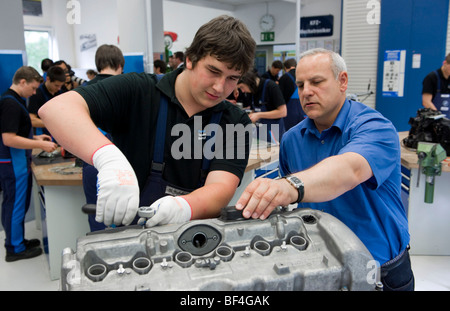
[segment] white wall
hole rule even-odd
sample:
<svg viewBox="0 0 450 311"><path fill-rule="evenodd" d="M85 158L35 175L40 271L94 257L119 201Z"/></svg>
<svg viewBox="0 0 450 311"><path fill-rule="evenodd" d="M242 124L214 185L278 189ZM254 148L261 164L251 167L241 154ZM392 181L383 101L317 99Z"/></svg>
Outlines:
<svg viewBox="0 0 450 311"><path fill-rule="evenodd" d="M73 7L67 8L65 0L42 0L43 15L39 17L23 16L24 25L29 28L51 30L56 44L52 58L56 60L63 59L73 67L84 68L95 68L95 47L85 51L81 51L81 46L84 41L79 37L83 35L95 34L97 41L97 47L103 44L111 44L118 45L124 53L146 52L148 47L147 25L145 4L146 0L78 0L80 9L80 21L74 23L67 19ZM155 52L163 53L163 38L162 13L156 12L152 19L152 29L161 34L159 39L153 36L156 41L153 45ZM156 11L162 11L162 0L150 0L151 5L156 7ZM20 32L23 38L23 29Z"/></svg>
<svg viewBox="0 0 450 311"><path fill-rule="evenodd" d="M55 43L53 50L53 59L56 60L62 59L71 64L75 64L75 50L73 33L73 29L72 25L68 24L66 18L67 12L66 5L66 1L56 0L42 0L42 7L43 15L39 17L29 16L23 16L23 21L26 28L32 27L40 29L51 30L54 37Z"/></svg>
<svg viewBox="0 0 450 311"><path fill-rule="evenodd" d="M98 47L103 44L109 44L118 45L119 29L117 14L117 1L105 0L80 0L81 10L80 15L81 19L80 24L73 24L74 34L74 45L76 60L73 66L83 68L90 68L95 69L95 53ZM95 35L96 39L97 45L89 49L82 51L80 46L88 40L80 38L87 35Z"/></svg>
<svg viewBox="0 0 450 311"><path fill-rule="evenodd" d="M213 18L224 14L229 15L233 15L232 11L210 8L201 7L194 5L177 2L176 1L164 0L163 3L164 25L164 30L177 33L178 39L173 44L171 50L172 52L181 51L185 51L187 47L189 47L193 39L198 28ZM202 13L198 13L200 9Z"/></svg>
<svg viewBox="0 0 450 311"><path fill-rule="evenodd" d="M176 1L168 0L164 0L163 4L164 12L164 30L176 32L179 36L178 40L174 44L172 51L184 50L191 42L197 30L200 26L218 15L225 14L233 16L243 21L247 26L258 45L267 45L290 44L295 43L296 27L296 4L285 2L269 2L267 7L265 3L259 4L237 5L234 10L216 9L187 4ZM305 5L302 5L301 16L307 16L326 15L330 14L334 16L334 31L332 37L324 37L328 39L335 39L339 41L340 37L341 11L341 2L338 0L304 0ZM267 9L275 18L275 41L271 42L260 42L260 36L261 30L259 26L259 19L266 13ZM309 39L306 41L316 40L318 39Z"/></svg>
<svg viewBox="0 0 450 311"><path fill-rule="evenodd" d="M372 9L367 7L367 4L357 0L344 0L344 19L342 35L342 55L346 61L349 76L349 80L347 94L362 94L366 92L370 81L370 89L375 93L362 102L371 107L376 109L376 97L378 58L378 50L379 24L373 22L367 23L367 16ZM359 96L359 100L363 100L366 96Z"/></svg>
<svg viewBox="0 0 450 311"><path fill-rule="evenodd" d="M0 0L0 50L25 50L24 31L24 27L22 19L17 19L17 16L22 14L22 2L12 2L8 0Z"/></svg>
<svg viewBox="0 0 450 311"><path fill-rule="evenodd" d="M145 52L148 47L146 31L145 6L146 0L78 0L81 5L81 23L72 25L66 21L68 10L65 0L42 0L43 8L43 17L24 17L25 25L36 25L52 28L58 44L56 59L64 59L74 67L93 68L94 62L93 58L95 50L80 52L81 41L79 35L90 34L96 34L97 46L105 43L110 44L117 44L117 38L120 38L119 46L124 53ZM158 23L163 23L163 30L172 31L179 35L171 50L174 52L179 50L183 51L190 45L195 34L199 27L211 19L219 15L225 14L234 16L242 20L248 27L257 44L266 46L295 43L296 27L296 4L287 2L269 2L268 7L269 13L275 16L275 41L269 43L260 41L260 32L259 23L260 17L266 13L267 7L265 3L248 5L233 6L221 6L221 8L202 7L170 0L155 0L162 2L163 15ZM302 16L325 15L330 14L334 15L334 37L339 42L340 32L340 0L302 0ZM163 43L161 38L154 35L159 30L154 30L152 34L154 52L163 52L157 42Z"/></svg>

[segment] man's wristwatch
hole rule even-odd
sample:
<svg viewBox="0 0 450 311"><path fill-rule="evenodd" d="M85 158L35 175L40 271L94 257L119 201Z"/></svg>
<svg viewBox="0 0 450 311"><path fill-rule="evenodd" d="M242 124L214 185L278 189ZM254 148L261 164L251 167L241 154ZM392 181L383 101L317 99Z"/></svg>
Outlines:
<svg viewBox="0 0 450 311"><path fill-rule="evenodd" d="M297 201L291 203L297 203L301 202L304 196L304 183L298 178L292 175L287 175L283 177L283 178L287 180L293 187L297 189L298 193L298 197Z"/></svg>

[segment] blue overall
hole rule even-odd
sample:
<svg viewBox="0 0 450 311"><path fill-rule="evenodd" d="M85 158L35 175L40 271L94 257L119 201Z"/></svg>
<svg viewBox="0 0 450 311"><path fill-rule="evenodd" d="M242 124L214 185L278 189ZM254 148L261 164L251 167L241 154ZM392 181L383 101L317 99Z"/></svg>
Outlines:
<svg viewBox="0 0 450 311"><path fill-rule="evenodd" d="M446 118L450 118L450 94L442 94L441 91L441 79L439 74L437 70L436 69L435 73L437 77L437 88L436 93L432 101L435 106L437 110L446 116Z"/></svg>
<svg viewBox="0 0 450 311"><path fill-rule="evenodd" d="M292 127L304 120L305 116L305 115L301 106L301 105L298 92L298 88L296 87L288 102L286 104L287 112L287 116L283 119L285 128L285 131L287 131ZM293 76L290 74L287 75L290 77L294 84L295 84L295 80Z"/></svg>
<svg viewBox="0 0 450 311"><path fill-rule="evenodd" d="M31 149L18 149L5 146L0 138L0 180L3 191L2 214L2 226L4 227L6 236L5 245L7 252L12 253L18 253L25 251L24 238L24 220L30 204L32 182L31 167ZM14 97L10 95L6 95L1 99L10 98L16 101L24 110L28 116L27 108ZM30 131L28 138L33 139L32 127L30 125Z"/></svg>
<svg viewBox="0 0 450 311"><path fill-rule="evenodd" d="M96 204L97 200L97 178L98 172L96 168L92 165L90 165L83 161L82 176L83 188L87 204ZM96 215L90 214L88 216L88 220L91 232L103 230L107 228L104 223L100 223L95 220ZM109 140L113 140L110 135L102 130L103 129L98 128Z"/></svg>
<svg viewBox="0 0 450 311"><path fill-rule="evenodd" d="M257 139L260 139L277 144L281 141L282 136L285 132L284 122L282 117L278 119L261 119L256 123ZM267 112L266 101L266 87L269 80L270 79L266 79L263 88L261 97L258 104L253 103L253 107L252 107L255 112ZM278 125L278 132L276 129L273 125Z"/></svg>
<svg viewBox="0 0 450 311"><path fill-rule="evenodd" d="M148 206L157 200L167 195L184 195L196 190L179 187L170 183L163 178L164 166L164 152L166 129L168 106L167 97L161 94L156 133L156 137L154 145L154 149L150 174L143 189L141 190L139 206ZM203 157L202 163L201 176L197 188L203 187L206 177L209 171L211 160ZM216 112L211 116L210 124L214 124L218 125L222 116L222 112ZM206 140L214 139L216 131L213 131L211 135Z"/></svg>

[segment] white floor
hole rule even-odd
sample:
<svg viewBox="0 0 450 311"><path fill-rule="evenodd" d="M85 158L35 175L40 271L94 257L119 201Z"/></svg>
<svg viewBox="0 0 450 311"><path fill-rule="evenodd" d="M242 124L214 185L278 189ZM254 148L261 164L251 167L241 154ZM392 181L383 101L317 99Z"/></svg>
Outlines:
<svg viewBox="0 0 450 311"><path fill-rule="evenodd" d="M2 244L0 248L0 291L58 291L60 288L59 280L50 280L47 258L44 254L35 258L9 263L5 262L5 249ZM415 276L415 287L416 291L450 291L450 256L411 256L412 262L412 266ZM25 227L25 234L27 239L36 238L41 238L41 232L36 229L35 221L28 221ZM0 231L0 241L4 242L4 231Z"/></svg>

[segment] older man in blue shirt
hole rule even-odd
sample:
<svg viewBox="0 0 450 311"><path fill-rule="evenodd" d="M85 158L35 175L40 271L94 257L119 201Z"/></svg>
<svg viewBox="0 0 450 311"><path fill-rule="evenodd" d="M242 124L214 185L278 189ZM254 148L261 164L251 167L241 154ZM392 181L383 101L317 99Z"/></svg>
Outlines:
<svg viewBox="0 0 450 311"><path fill-rule="evenodd" d="M392 123L376 111L358 102L346 100L348 80L345 61L336 53L322 49L313 49L302 54L297 66L296 77L302 107L308 118L287 132L283 138L280 149L280 169L285 178L277 180L257 179L248 186L237 203L236 208L243 209L244 217L265 219L276 206L285 206L291 203L299 203L298 207L308 207L325 211L335 216L343 222L358 236L381 266L381 279L385 290L414 290L414 279L408 252L409 234L406 213L401 201L400 192L401 177L400 170L400 149L398 135Z"/></svg>

